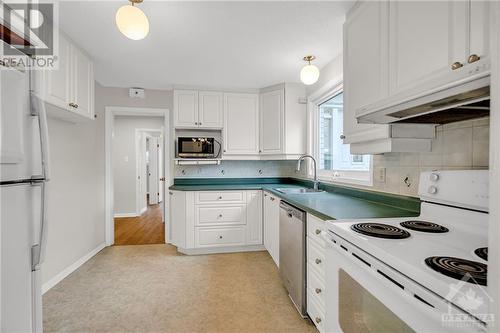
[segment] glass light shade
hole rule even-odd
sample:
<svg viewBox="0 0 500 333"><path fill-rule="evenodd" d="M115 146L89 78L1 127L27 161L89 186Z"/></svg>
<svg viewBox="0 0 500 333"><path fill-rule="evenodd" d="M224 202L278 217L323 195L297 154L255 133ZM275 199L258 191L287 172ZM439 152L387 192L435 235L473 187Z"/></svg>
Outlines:
<svg viewBox="0 0 500 333"><path fill-rule="evenodd" d="M149 31L149 22L147 17L142 10L137 7L129 5L125 5L120 7L116 13L116 24L121 33L127 37L133 40L140 40L146 37Z"/></svg>
<svg viewBox="0 0 500 333"><path fill-rule="evenodd" d="M301 81L306 85L311 85L315 83L319 78L320 73L318 68L314 65L309 64L305 66L301 69L300 76Z"/></svg>

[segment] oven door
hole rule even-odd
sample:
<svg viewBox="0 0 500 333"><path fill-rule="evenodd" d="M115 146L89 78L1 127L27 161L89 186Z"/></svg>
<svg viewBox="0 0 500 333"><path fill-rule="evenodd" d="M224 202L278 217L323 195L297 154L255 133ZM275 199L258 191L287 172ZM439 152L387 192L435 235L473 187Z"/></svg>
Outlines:
<svg viewBox="0 0 500 333"><path fill-rule="evenodd" d="M347 333L372 332L485 332L486 330L482 323L464 314L470 319L466 322L457 322L449 319L448 313L464 315L462 311L452 306L441 298L418 284L399 273L335 234L330 232L324 236L327 243L326 270L327 285L326 292L326 331Z"/></svg>

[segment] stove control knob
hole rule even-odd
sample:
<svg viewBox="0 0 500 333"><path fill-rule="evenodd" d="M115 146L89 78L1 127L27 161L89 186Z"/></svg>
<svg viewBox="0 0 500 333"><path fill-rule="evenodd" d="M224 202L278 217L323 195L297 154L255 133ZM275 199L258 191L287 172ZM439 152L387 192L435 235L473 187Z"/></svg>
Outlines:
<svg viewBox="0 0 500 333"><path fill-rule="evenodd" d="M438 192L438 188L435 186L430 186L428 189L428 193L431 194L436 194Z"/></svg>
<svg viewBox="0 0 500 333"><path fill-rule="evenodd" d="M439 180L439 174L435 173L431 173L429 177L430 181L431 181L435 182Z"/></svg>

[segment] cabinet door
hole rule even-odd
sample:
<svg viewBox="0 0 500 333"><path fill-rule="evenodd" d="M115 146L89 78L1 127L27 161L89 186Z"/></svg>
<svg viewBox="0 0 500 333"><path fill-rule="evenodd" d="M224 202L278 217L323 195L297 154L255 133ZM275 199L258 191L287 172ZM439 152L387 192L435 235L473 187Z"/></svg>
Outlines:
<svg viewBox="0 0 500 333"><path fill-rule="evenodd" d="M247 215L246 240L247 244L262 244L262 237L263 233L262 226L263 225L262 220L263 213L262 208L262 191L247 191L247 207L246 211Z"/></svg>
<svg viewBox="0 0 500 333"><path fill-rule="evenodd" d="M271 239L271 234L272 230L271 225L271 205L270 196L268 193L264 192L263 197L263 215L264 237L264 245L267 251L271 254L272 250Z"/></svg>
<svg viewBox="0 0 500 333"><path fill-rule="evenodd" d="M77 48L73 46L71 47L72 69L72 88L71 101L75 106L72 107L76 112L89 118L94 118L94 81L93 64L87 56L87 55Z"/></svg>
<svg viewBox="0 0 500 333"><path fill-rule="evenodd" d="M272 240L271 239L272 247L272 252L271 254L277 266L279 267L279 209L280 211L279 204L279 198L272 196L270 198L271 206L270 211L271 209L270 216L272 230L271 234Z"/></svg>
<svg viewBox="0 0 500 333"><path fill-rule="evenodd" d="M268 92L267 92L260 95L260 152L264 154L279 154L283 152L284 117L284 89Z"/></svg>
<svg viewBox="0 0 500 333"><path fill-rule="evenodd" d="M41 84L45 87L40 88L44 91L44 99L49 103L64 109L69 108L70 99L71 73L71 48L69 42L64 36L60 35L59 38L59 52L57 60L57 64L58 68L54 70L49 70L43 71L44 82Z"/></svg>
<svg viewBox="0 0 500 333"><path fill-rule="evenodd" d="M258 98L258 94L248 94L226 93L224 97L224 154L245 155L254 155L258 154L259 148L259 125Z"/></svg>
<svg viewBox="0 0 500 333"><path fill-rule="evenodd" d="M181 127L189 128L198 127L198 92L193 90L174 90L174 126L178 128L183 128Z"/></svg>
<svg viewBox="0 0 500 333"><path fill-rule="evenodd" d="M186 199L185 192L181 191L173 191L169 191L170 209L170 222L172 235L171 240L172 240L172 244L178 247L185 248L186 246Z"/></svg>
<svg viewBox="0 0 500 333"><path fill-rule="evenodd" d="M390 1L390 7L390 73L390 91L391 95L403 92L411 96L455 80L455 73L463 72L463 67L453 71L451 65L456 62L464 64L467 57L466 42L468 17L467 13L468 3L464 1Z"/></svg>
<svg viewBox="0 0 500 333"><path fill-rule="evenodd" d="M489 59L490 54L489 47L489 38L490 36L489 31L490 27L489 22L490 1L470 1L470 31L469 50L468 55L478 55L483 60Z"/></svg>
<svg viewBox="0 0 500 333"><path fill-rule="evenodd" d="M200 128L216 128L214 129L222 128L223 124L223 93L217 92L203 91L198 92L199 100L199 113L198 124Z"/></svg>
<svg viewBox="0 0 500 333"><path fill-rule="evenodd" d="M386 138L389 136L389 130L387 125L358 124L356 117L357 109L386 97L388 93L388 20L389 2L375 1L360 3L356 9L350 14L344 26L344 104L343 127L344 143L353 143Z"/></svg>

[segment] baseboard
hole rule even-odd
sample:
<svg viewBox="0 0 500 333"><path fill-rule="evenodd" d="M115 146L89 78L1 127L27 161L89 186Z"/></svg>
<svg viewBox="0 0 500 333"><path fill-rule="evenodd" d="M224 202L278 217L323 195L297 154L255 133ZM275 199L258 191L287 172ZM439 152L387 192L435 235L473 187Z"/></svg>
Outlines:
<svg viewBox="0 0 500 333"><path fill-rule="evenodd" d="M245 252L264 251L267 249L262 245L248 245L244 246L232 246L220 247L200 248L196 248L188 249L177 247L178 252L188 255L194 255L215 254L228 253Z"/></svg>
<svg viewBox="0 0 500 333"><path fill-rule="evenodd" d="M138 217L140 215L136 213L117 213L115 214L114 215L115 218L134 217Z"/></svg>
<svg viewBox="0 0 500 333"><path fill-rule="evenodd" d="M97 247L82 257L59 273L51 279L42 285L42 294L46 293L49 290L56 285L66 277L77 269L94 256L99 252L106 246L104 242Z"/></svg>

